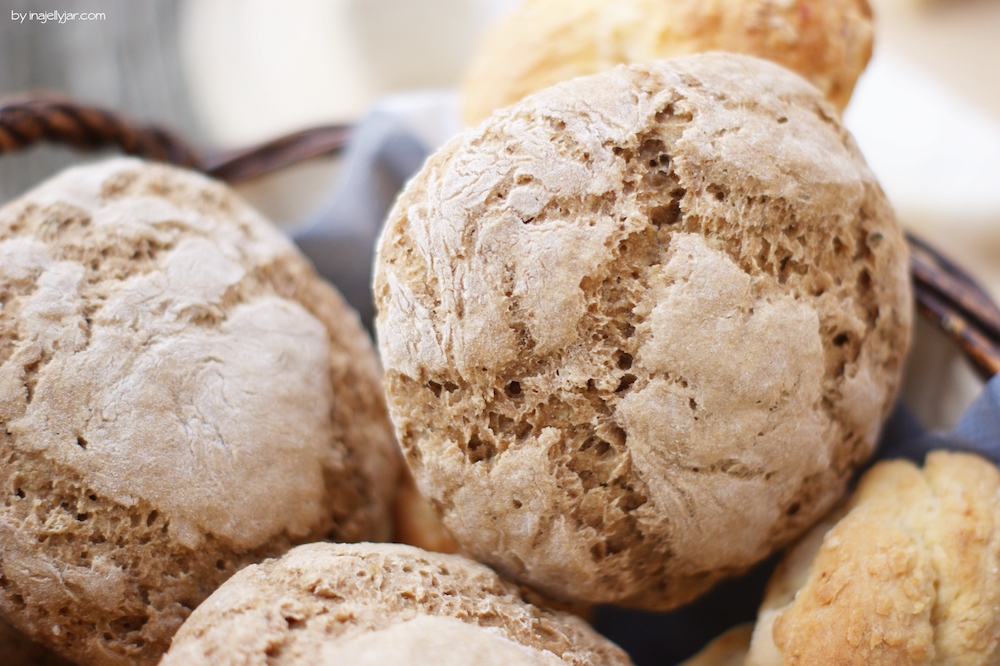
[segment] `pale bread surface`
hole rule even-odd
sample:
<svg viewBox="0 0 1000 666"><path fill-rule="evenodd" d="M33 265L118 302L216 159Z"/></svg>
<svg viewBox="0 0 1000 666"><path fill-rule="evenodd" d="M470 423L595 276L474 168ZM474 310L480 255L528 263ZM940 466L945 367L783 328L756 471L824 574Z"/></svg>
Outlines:
<svg viewBox="0 0 1000 666"><path fill-rule="evenodd" d="M322 663L389 666L511 663L517 666L551 666L560 665L627 666L631 663L625 653L592 630L582 619L567 613L543 609L524 602L517 587L481 564L460 556L432 553L401 544L323 544L299 546L280 559L248 567L232 578L195 611L177 635L161 666L221 666L238 665L299 666Z"/></svg>
<svg viewBox="0 0 1000 666"><path fill-rule="evenodd" d="M378 361L356 315L283 236L225 186L193 172L126 158L67 170L0 210L0 420L0 481L7 499L0 509L0 614L33 638L82 664L153 664L166 649L172 634L195 606L241 566L283 552L297 542L326 538L353 540L388 538L391 532L390 507L398 473L398 458L384 406Z"/></svg>
<svg viewBox="0 0 1000 666"><path fill-rule="evenodd" d="M400 197L380 238L375 279L379 342L393 422L416 480L463 551L557 600L664 608L679 604L795 539L836 503L854 469L869 457L898 386L912 318L905 242L887 201L834 109L806 81L778 66L745 55L705 54L617 69L557 85L500 112L434 154Z"/></svg>

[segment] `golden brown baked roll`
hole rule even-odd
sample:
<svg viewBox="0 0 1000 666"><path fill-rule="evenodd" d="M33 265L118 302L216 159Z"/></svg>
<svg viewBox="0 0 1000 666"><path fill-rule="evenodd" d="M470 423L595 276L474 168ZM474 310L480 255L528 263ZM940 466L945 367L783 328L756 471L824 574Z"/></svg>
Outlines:
<svg viewBox="0 0 1000 666"><path fill-rule="evenodd" d="M319 664L349 664L353 666L563 666L626 666L631 663L625 653L592 630L585 622L570 614L542 609L523 601L516 586L505 581L484 566L460 556L432 553L398 544L313 544L295 548L279 560L270 560L240 571L196 610L180 630L161 666L223 666L253 663L292 666Z"/></svg>
<svg viewBox="0 0 1000 666"><path fill-rule="evenodd" d="M872 16L867 0L527 0L487 35L467 71L462 88L464 118L469 125L479 123L496 109L512 104L527 95L561 81L606 70L617 65L716 50L755 55L781 64L804 76L841 110L847 105L856 82L872 53Z"/></svg>
<svg viewBox="0 0 1000 666"><path fill-rule="evenodd" d="M966 666L996 664L1000 651L1000 474L995 466L971 454L941 452L928 454L923 470L906 461L881 462L865 474L847 505L817 527L788 554L772 578L759 616L746 666L853 664L942 664Z"/></svg>
<svg viewBox="0 0 1000 666"><path fill-rule="evenodd" d="M291 243L223 185L177 168L120 159L67 171L0 210L0 458L0 483L5 499L0 508L0 615L37 641L82 664L155 664L190 611L241 566L284 552L294 543L325 538L352 540L388 538L399 460L383 404L379 364L357 318L331 286L321 280Z"/></svg>
<svg viewBox="0 0 1000 666"><path fill-rule="evenodd" d="M703 54L622 68L556 85L503 110L442 148L410 183L390 215L379 242L375 281L378 333L392 420L416 480L463 551L556 600L663 608L678 605L797 538L836 503L856 467L868 458L899 383L911 319L906 245L888 203L834 110L809 83L782 67L745 55Z"/></svg>

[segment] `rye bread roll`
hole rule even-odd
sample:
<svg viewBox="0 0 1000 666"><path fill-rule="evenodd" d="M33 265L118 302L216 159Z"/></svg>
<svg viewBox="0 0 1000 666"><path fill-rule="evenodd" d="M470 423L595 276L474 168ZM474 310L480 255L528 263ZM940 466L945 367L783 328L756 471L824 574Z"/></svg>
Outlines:
<svg viewBox="0 0 1000 666"><path fill-rule="evenodd" d="M379 240L375 279L378 336L392 420L414 478L464 552L554 599L580 603L612 602L662 610L688 601L725 576L738 573L799 536L837 502L855 469L869 458L899 385L912 318L906 245L891 208L834 108L805 80L781 67L746 55L705 54L620 68L554 86L500 111L435 154L401 194Z"/></svg>
<svg viewBox="0 0 1000 666"><path fill-rule="evenodd" d="M305 666L315 664L349 664L353 666L507 666L630 666L629 657L574 615L543 609L524 601L517 587L480 564L461 556L433 553L398 544L312 544L296 548L279 560L270 560L241 571L209 598L182 627L161 666L222 666L265 663L274 666Z"/></svg>
<svg viewBox="0 0 1000 666"><path fill-rule="evenodd" d="M398 455L385 411L378 361L357 317L284 236L223 185L191 172L129 158L68 170L0 210L0 455L0 484L5 498L0 508L0 616L37 641L83 665L155 664L190 611L238 569L308 540L383 540L391 535L390 507L398 473Z"/></svg>

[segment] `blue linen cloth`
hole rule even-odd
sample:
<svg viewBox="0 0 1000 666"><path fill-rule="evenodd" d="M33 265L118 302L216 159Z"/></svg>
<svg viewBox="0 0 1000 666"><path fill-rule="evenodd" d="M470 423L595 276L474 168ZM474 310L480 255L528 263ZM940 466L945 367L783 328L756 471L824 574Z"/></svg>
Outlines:
<svg viewBox="0 0 1000 666"><path fill-rule="evenodd" d="M358 312L366 326L371 330L374 308L371 286L372 264L377 236L394 199L408 178L420 168L428 153L427 147L409 131L399 118L387 113L375 112L354 132L347 151L347 170L331 201L321 212L294 235L295 241L321 274L335 284L348 301Z"/></svg>
<svg viewBox="0 0 1000 666"><path fill-rule="evenodd" d="M346 165L331 197L320 210L292 233L292 237L321 274L336 285L350 305L356 309L368 331L373 331L374 305L371 285L375 243L389 210L408 179L418 171L429 154L460 130L457 96L451 92L422 91L388 98L372 110L351 134L343 158Z"/></svg>
<svg viewBox="0 0 1000 666"><path fill-rule="evenodd" d="M374 110L354 133L346 153L347 169L330 202L293 237L324 276L332 281L358 311L370 331L374 314L371 281L375 241L397 194L432 151L458 129L458 123L449 120L429 129L418 117L440 117L453 113L454 99L427 96L408 99ZM725 581L691 604L663 614L607 607L597 608L593 625L628 652L637 666L660 666L678 663L697 652L704 644L736 624L754 621L765 586L781 554L766 559L742 577ZM907 458L920 464L929 450L950 449L977 453L1000 465L1000 375L991 380L950 432L926 431L904 405L898 404L883 429L876 458Z"/></svg>

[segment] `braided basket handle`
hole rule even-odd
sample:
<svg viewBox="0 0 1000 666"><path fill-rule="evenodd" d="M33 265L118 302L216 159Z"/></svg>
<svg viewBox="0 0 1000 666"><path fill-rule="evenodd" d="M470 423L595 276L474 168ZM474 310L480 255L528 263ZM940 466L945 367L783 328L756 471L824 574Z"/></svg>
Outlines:
<svg viewBox="0 0 1000 666"><path fill-rule="evenodd" d="M924 316L937 324L962 350L983 378L988 379L1000 371L1000 310L987 293L976 281L956 264L922 240L912 234L907 234L911 252L910 268L918 310Z"/></svg>
<svg viewBox="0 0 1000 666"><path fill-rule="evenodd" d="M170 132L152 125L135 124L116 112L80 104L64 97L46 93L38 93L0 100L0 154L17 151L43 140L67 145L81 151L89 151L113 145L119 147L124 153L187 167L197 167L200 162L200 154Z"/></svg>
<svg viewBox="0 0 1000 666"><path fill-rule="evenodd" d="M114 145L127 154L198 170L231 183L248 179L286 167L309 158L339 152L346 143L351 127L346 125L330 125L302 131L244 149L204 155L172 132L155 125L137 123L116 112L79 103L62 96L45 92L0 99L0 154L17 151L42 141L64 144L81 151L90 151Z"/></svg>
<svg viewBox="0 0 1000 666"><path fill-rule="evenodd" d="M157 126L137 123L116 112L82 104L61 96L42 93L0 100L0 154L17 151L41 141L65 144L84 152L114 145L127 154L198 170L230 183L237 182L277 170L316 156L339 152L345 145L351 128L347 125L330 125L302 131L244 149L204 155L171 132ZM972 277L925 242L908 234L911 251L910 268L919 312L938 325L953 342L960 347L982 377L988 378L1000 372L1000 309Z"/></svg>

